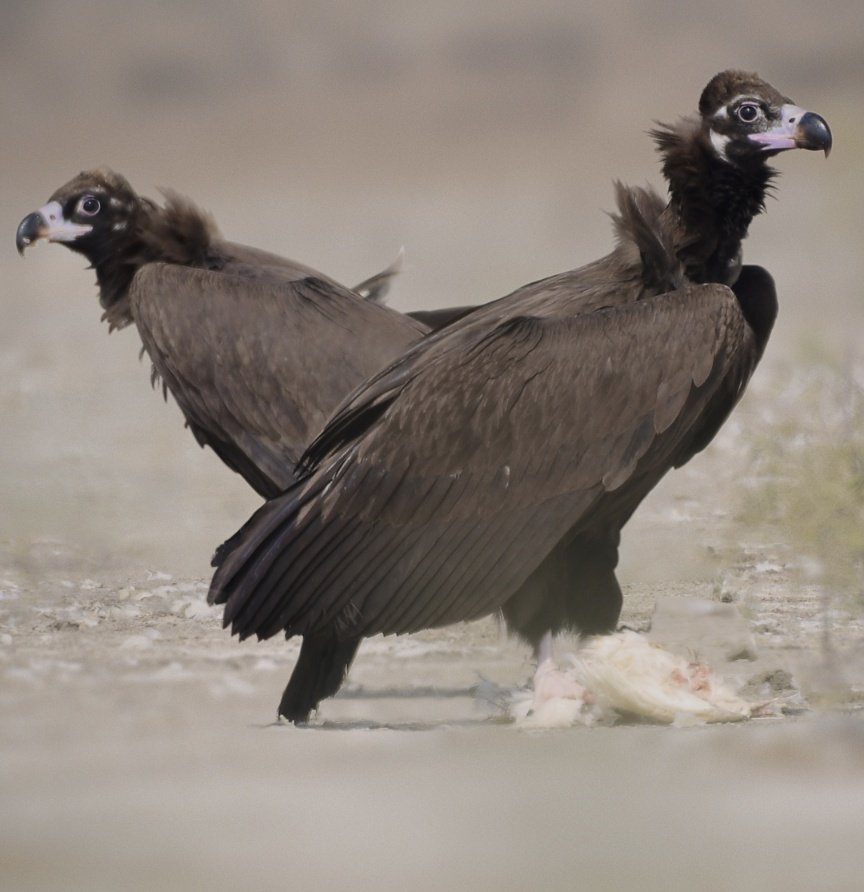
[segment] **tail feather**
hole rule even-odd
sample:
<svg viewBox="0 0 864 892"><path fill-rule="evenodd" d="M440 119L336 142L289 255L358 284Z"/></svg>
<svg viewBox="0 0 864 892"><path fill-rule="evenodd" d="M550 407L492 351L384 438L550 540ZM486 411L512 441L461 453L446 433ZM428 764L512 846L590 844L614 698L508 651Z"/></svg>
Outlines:
<svg viewBox="0 0 864 892"><path fill-rule="evenodd" d="M239 595L237 601L245 601L245 594L252 592L262 576L269 568L275 555L267 555L268 547L272 548L275 540L281 548L280 533L291 520L295 518L307 503L320 493L328 481L317 481L302 480L281 495L264 503L238 531L218 547L211 561L211 566L216 568L207 598L210 604L221 604L229 602L235 594ZM236 613L235 609L228 607L226 611L226 626L231 620L228 613Z"/></svg>
<svg viewBox="0 0 864 892"><path fill-rule="evenodd" d="M393 278L401 272L404 258L404 247L402 247L393 263L380 272L354 286L353 291L363 298L373 303L382 304L386 303L385 299L391 287Z"/></svg>

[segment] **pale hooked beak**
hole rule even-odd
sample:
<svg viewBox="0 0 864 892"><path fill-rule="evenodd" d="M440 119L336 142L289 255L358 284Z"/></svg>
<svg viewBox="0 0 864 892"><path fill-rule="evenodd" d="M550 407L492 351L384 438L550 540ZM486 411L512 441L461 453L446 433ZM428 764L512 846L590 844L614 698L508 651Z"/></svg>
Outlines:
<svg viewBox="0 0 864 892"><path fill-rule="evenodd" d="M55 242L70 242L92 231L92 226L84 224L74 223L65 219L60 202L52 201L36 211L26 216L19 225L16 234L16 244L19 254L23 254L25 249L42 238Z"/></svg>
<svg viewBox="0 0 864 892"><path fill-rule="evenodd" d="M787 103L781 110L781 122L772 129L759 133L754 133L747 136L751 141L761 145L765 151L777 152L792 149L823 150L827 158L832 146L832 134L826 121L819 115Z"/></svg>

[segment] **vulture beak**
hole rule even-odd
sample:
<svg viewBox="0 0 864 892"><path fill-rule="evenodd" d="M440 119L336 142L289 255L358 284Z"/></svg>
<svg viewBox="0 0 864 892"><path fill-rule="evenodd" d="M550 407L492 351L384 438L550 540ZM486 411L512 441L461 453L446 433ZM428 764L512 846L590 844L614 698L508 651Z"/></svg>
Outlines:
<svg viewBox="0 0 864 892"><path fill-rule="evenodd" d="M56 242L67 242L72 241L92 230L91 226L68 221L64 218L62 208L59 202L51 201L40 209L26 216L19 225L16 234L16 244L19 254L23 255L25 249L41 238Z"/></svg>
<svg viewBox="0 0 864 892"><path fill-rule="evenodd" d="M799 148L811 150L823 150L827 158L832 146L832 135L827 122L819 115L790 104L786 104L781 108L781 122L773 128L763 132L751 134L748 139L762 146L764 151L776 152L791 149Z"/></svg>

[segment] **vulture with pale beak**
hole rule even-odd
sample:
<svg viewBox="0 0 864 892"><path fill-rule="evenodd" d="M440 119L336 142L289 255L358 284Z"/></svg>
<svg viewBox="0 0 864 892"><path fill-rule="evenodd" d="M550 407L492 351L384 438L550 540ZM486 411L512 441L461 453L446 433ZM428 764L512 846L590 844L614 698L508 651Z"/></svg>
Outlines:
<svg viewBox="0 0 864 892"><path fill-rule="evenodd" d="M348 397L300 461L306 476L286 493L266 504L216 553L210 601L225 604L224 621L239 636L303 635L300 655L279 707L279 715L299 723L339 687L363 636L402 633L473 619L501 609L510 627L545 656L558 629L597 635L615 630L623 597L615 575L621 529L657 481L707 446L739 399L765 348L778 309L774 284L767 270L741 264L741 245L753 217L760 213L774 173L767 162L781 151L797 148L830 151L831 132L822 117L800 108L755 74L729 70L714 77L701 95L698 114L653 131L669 192L668 202L650 189L617 187L616 247L601 260L526 286L417 343Z"/></svg>
<svg viewBox="0 0 864 892"><path fill-rule="evenodd" d="M83 255L95 270L104 316L112 330L134 323L152 363L153 377L172 393L199 445L208 445L264 498L279 495L295 480L294 468L303 450L346 394L428 331L463 313L465 309L420 312L418 320L379 304L399 263L350 290L321 273L282 257L221 239L212 219L184 197L167 191L164 207L136 193L123 176L104 168L81 173L54 193L47 204L21 221L16 240L19 253L39 239L58 242Z"/></svg>

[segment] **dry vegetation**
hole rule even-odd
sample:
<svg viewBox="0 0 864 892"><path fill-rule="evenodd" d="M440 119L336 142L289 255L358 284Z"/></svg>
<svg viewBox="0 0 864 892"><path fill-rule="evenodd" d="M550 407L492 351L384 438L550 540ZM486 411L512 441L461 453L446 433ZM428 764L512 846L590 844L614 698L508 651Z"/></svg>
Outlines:
<svg viewBox="0 0 864 892"><path fill-rule="evenodd" d="M793 548L799 574L823 588L827 602L858 610L864 609L864 367L856 357L848 355L841 360L822 347L811 345L800 350L800 361L786 369L785 384L770 407L766 406L764 422L752 438L752 471L744 487L742 519L753 527L772 530L778 539Z"/></svg>

